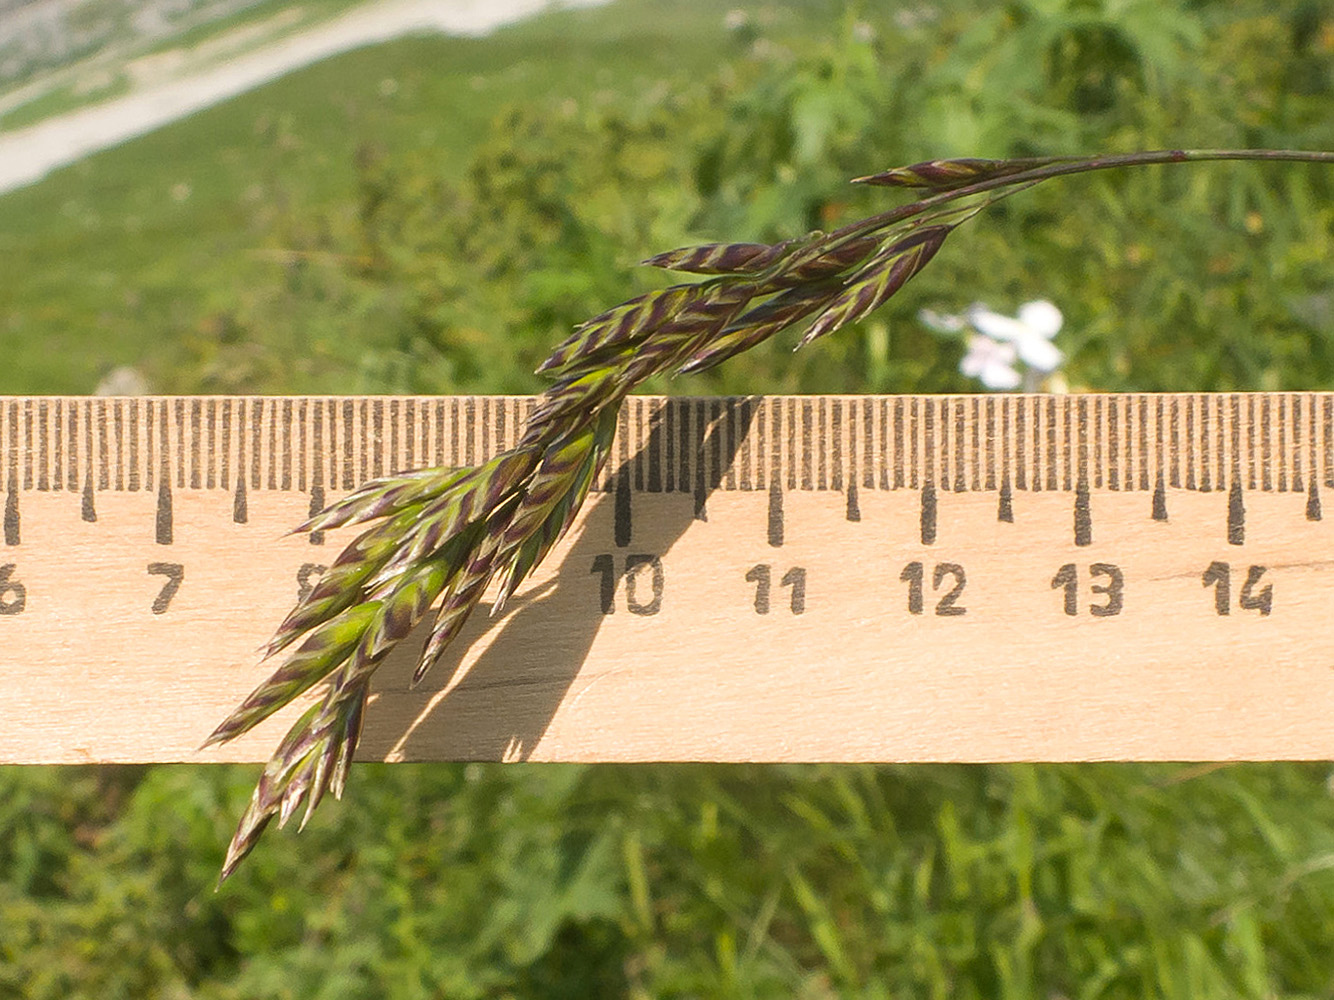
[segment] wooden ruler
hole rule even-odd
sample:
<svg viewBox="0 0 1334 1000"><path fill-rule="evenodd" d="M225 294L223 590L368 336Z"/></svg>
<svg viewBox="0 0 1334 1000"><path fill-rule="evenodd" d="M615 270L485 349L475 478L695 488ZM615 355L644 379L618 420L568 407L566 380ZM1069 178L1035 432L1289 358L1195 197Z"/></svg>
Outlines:
<svg viewBox="0 0 1334 1000"><path fill-rule="evenodd" d="M1327 614L1334 605L1334 528L1323 519L1324 492L1334 488L1334 394L633 398L624 409L614 455L571 532L499 619L479 611L454 649L417 690L407 688L417 636L381 668L361 753L372 759L755 760L1273 759L1334 757L1334 657ZM287 712L231 746L197 754L197 744L274 665L259 663L254 652L352 533L281 537L297 521L366 479L406 467L475 463L514 443L533 401L525 398L0 398L0 762L263 760L293 717Z"/></svg>

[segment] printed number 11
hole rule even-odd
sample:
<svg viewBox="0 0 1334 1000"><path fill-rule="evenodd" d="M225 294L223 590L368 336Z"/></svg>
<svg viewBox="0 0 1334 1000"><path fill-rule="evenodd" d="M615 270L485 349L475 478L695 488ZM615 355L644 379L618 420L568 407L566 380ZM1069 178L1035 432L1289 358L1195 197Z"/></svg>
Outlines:
<svg viewBox="0 0 1334 1000"><path fill-rule="evenodd" d="M756 592L754 607L757 614L766 615L770 610L771 578L772 573L770 564L758 564L747 572L744 580L756 584ZM805 610L805 598L806 570L801 567L793 567L784 574L780 582L782 586L791 588L790 609L792 614L802 614Z"/></svg>

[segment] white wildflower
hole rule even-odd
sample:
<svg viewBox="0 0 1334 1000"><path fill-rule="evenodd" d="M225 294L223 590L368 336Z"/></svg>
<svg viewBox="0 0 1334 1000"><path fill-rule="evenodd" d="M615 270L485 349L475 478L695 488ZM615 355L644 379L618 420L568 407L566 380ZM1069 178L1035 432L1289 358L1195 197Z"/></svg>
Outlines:
<svg viewBox="0 0 1334 1000"><path fill-rule="evenodd" d="M1048 376L1048 382L1054 386L1064 355L1051 341L1063 324L1063 317L1058 307L1045 299L1023 303L1013 317L997 313L981 303L975 303L959 314L947 314L928 309L919 310L918 317L923 324L937 333L950 337L969 330L967 353L960 365L961 374L981 380L989 390L1008 390L1023 385L1026 391L1037 391L1041 376ZM1023 363L1022 372L1015 369L1016 360Z"/></svg>
<svg viewBox="0 0 1334 1000"><path fill-rule="evenodd" d="M1013 366L1016 359L1016 347L1012 344L996 340L983 334L971 334L968 341L968 350L960 364L960 373L980 380L986 388L999 391L1015 389L1021 384L1021 375Z"/></svg>
<svg viewBox="0 0 1334 1000"><path fill-rule="evenodd" d="M1044 374L1054 372L1064 360L1064 354L1050 342L1063 325L1063 313L1052 303L1043 299L1021 304L1016 317L1010 317L995 312L980 304L971 305L965 314L968 325L993 339L1014 344L1020 359L1031 368Z"/></svg>
<svg viewBox="0 0 1334 1000"><path fill-rule="evenodd" d="M938 333L953 334L961 331L969 324L965 316L940 313L930 309L923 308L919 310L918 317L922 323Z"/></svg>
<svg viewBox="0 0 1334 1000"><path fill-rule="evenodd" d="M150 390L146 379L141 372L131 366L120 366L113 369L103 377L94 390L96 396L138 396L147 395Z"/></svg>

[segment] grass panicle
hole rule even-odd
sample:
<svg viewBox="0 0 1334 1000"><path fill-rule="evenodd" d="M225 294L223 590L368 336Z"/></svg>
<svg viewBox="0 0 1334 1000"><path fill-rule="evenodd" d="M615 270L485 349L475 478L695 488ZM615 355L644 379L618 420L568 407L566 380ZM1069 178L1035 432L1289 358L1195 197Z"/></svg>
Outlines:
<svg viewBox="0 0 1334 1000"><path fill-rule="evenodd" d="M297 527L307 533L376 520L352 542L281 624L263 653L272 657L301 639L300 647L209 736L205 747L236 738L323 682L323 692L292 726L265 768L229 846L219 882L235 871L275 815L282 826L305 803L305 822L328 790L340 797L359 738L372 676L386 655L437 607L430 634L413 676L416 683L449 647L493 580L499 585L492 612L499 610L568 529L610 451L620 405L628 393L649 376L704 371L790 327L810 321L798 347L865 317L893 296L932 259L954 228L990 204L1053 177L1104 169L1217 160L1334 162L1334 153L1273 150L1163 150L1112 156L934 160L859 178L862 183L926 192L918 200L834 230L776 243L705 244L668 251L645 261L652 266L706 277L642 294L580 325L537 370L554 381L538 400L516 447L472 468L411 470L367 483Z"/></svg>

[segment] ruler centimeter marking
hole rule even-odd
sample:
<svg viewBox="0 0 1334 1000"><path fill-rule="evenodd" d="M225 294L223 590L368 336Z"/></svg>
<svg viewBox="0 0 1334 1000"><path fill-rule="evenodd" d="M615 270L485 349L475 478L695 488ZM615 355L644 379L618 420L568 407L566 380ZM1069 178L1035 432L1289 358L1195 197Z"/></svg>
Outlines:
<svg viewBox="0 0 1334 1000"><path fill-rule="evenodd" d="M1230 491L1227 536L1234 545L1244 540L1244 495L1247 491L1307 493L1307 517L1321 517L1320 487L1334 487L1334 395L1324 393L1188 394L680 398L632 397L621 413L617 444L595 490L693 493L701 506L711 491L765 491L771 496L770 542L781 545L783 491L844 491L848 520L858 520L861 491L920 491L922 540L933 537L940 492L996 492L998 521L1012 520L1014 491L1074 493L1076 543L1091 542L1090 491L1152 492L1152 518L1167 518L1167 490ZM231 490L235 522L246 522L251 493L258 490L310 493L314 510L330 492L346 491L369 478L424 465L475 464L515 444L534 402L525 397L93 398L0 398L0 468L4 476L4 545L17 546L22 536L21 494L26 491L80 493L84 521L97 520L97 494L108 491L154 492L158 499L158 541L171 544L173 490Z"/></svg>
<svg viewBox="0 0 1334 1000"><path fill-rule="evenodd" d="M1323 522L1322 491L1334 487L1334 393L1297 393L630 398L621 410L617 441L574 528L497 620L479 613L422 689L408 686L416 637L394 652L379 672L361 753L374 759L751 760L1272 759L1334 757L1334 669L1324 624L1334 597L1334 541ZM292 710L231 746L196 754L200 740L272 668L254 652L356 529L282 538L292 524L369 479L407 468L476 464L515 444L535 403L530 397L0 397L0 762L264 760Z"/></svg>

